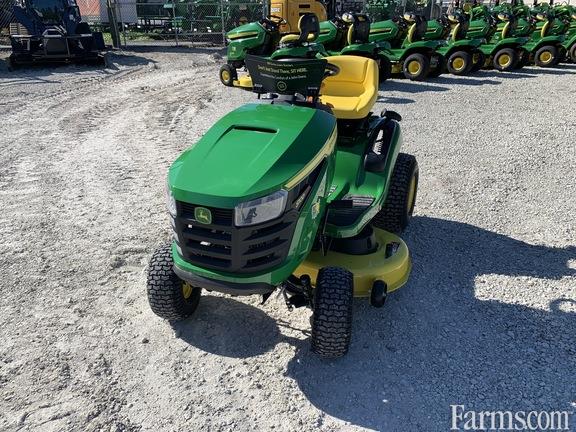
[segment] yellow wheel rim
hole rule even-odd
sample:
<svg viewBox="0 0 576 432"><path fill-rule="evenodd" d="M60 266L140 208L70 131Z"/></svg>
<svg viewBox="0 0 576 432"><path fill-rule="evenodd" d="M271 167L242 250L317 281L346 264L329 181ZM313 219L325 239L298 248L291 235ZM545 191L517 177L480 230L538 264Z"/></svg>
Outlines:
<svg viewBox="0 0 576 432"><path fill-rule="evenodd" d="M182 293L185 299L189 299L192 293L193 289L193 287L186 282L184 282L182 286Z"/></svg>
<svg viewBox="0 0 576 432"><path fill-rule="evenodd" d="M506 54L502 54L504 55L499 56L498 61L499 66L504 67L502 68L509 66L510 64L512 59L510 55Z"/></svg>
<svg viewBox="0 0 576 432"><path fill-rule="evenodd" d="M457 57L453 60L452 65L455 71L460 71L464 69L466 63L464 59L460 57Z"/></svg>
<svg viewBox="0 0 576 432"><path fill-rule="evenodd" d="M221 73L221 77L223 81L228 82L230 80L231 76L229 71L225 70L224 69Z"/></svg>
<svg viewBox="0 0 576 432"><path fill-rule="evenodd" d="M422 69L421 65L418 61L414 60L414 61L409 62L407 69L408 69L409 73L413 75L417 75L421 70Z"/></svg>
<svg viewBox="0 0 576 432"><path fill-rule="evenodd" d="M409 214L412 208L413 208L416 191L416 176L412 176L409 187L409 190L407 204L407 211Z"/></svg>
<svg viewBox="0 0 576 432"><path fill-rule="evenodd" d="M540 61L545 64L549 63L552 59L553 58L552 53L548 51L543 51L545 52L540 53L539 58Z"/></svg>

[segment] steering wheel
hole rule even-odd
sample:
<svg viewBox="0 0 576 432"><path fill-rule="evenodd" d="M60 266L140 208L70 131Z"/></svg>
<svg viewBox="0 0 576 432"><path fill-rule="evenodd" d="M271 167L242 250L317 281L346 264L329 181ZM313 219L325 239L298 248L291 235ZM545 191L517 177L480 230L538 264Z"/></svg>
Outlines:
<svg viewBox="0 0 576 432"><path fill-rule="evenodd" d="M286 24L286 21L281 17L274 15L270 15L266 18L261 18L260 22L267 25L274 29L277 29L280 25L285 24Z"/></svg>
<svg viewBox="0 0 576 432"><path fill-rule="evenodd" d="M328 63L325 65L324 78L334 76L340 73L340 68L334 64Z"/></svg>

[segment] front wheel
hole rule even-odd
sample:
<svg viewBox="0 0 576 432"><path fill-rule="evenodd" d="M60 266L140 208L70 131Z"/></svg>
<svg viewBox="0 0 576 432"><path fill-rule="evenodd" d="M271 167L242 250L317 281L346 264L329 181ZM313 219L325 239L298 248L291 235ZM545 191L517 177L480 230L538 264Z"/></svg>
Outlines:
<svg viewBox="0 0 576 432"><path fill-rule="evenodd" d="M428 77L432 78L436 78L443 74L446 70L447 62L444 56L440 55L436 57L436 66L432 68L432 65L428 76Z"/></svg>
<svg viewBox="0 0 576 432"><path fill-rule="evenodd" d="M223 85L230 87L232 87L234 79L236 79L236 70L232 68L230 64L225 64L220 68L219 75L221 81Z"/></svg>
<svg viewBox="0 0 576 432"><path fill-rule="evenodd" d="M323 267L318 273L315 289L313 304L311 343L312 351L324 358L335 358L343 356L348 352L352 330L353 281L352 273L340 267Z"/></svg>
<svg viewBox="0 0 576 432"><path fill-rule="evenodd" d="M391 77L392 69L391 63L387 56L382 55L378 57L379 63L379 81L380 83L384 82Z"/></svg>
<svg viewBox="0 0 576 432"><path fill-rule="evenodd" d="M451 74L458 75L465 75L471 70L472 66L472 57L470 53L465 51L457 51L450 55L447 65L448 70Z"/></svg>
<svg viewBox="0 0 576 432"><path fill-rule="evenodd" d="M426 79L430 71L430 58L424 55L419 53L415 53L408 56L405 60L403 66L403 72L406 78L415 81L422 81Z"/></svg>
<svg viewBox="0 0 576 432"><path fill-rule="evenodd" d="M201 288L191 286L190 284L180 279L173 270L174 263L170 244L166 244L157 249L152 256L149 264L147 282L147 293L150 306L153 312L160 317L172 321L176 321L184 319L192 315L198 306L201 294Z"/></svg>
<svg viewBox="0 0 576 432"><path fill-rule="evenodd" d="M473 54L473 63L471 68L471 72L476 72L482 69L484 66L486 62L486 58L485 54L480 51L477 52Z"/></svg>
<svg viewBox="0 0 576 432"><path fill-rule="evenodd" d="M554 65L557 59L558 55L558 51L556 47L551 45L549 46L544 46L538 49L535 54L534 58L534 62L536 66L543 67L549 67Z"/></svg>
<svg viewBox="0 0 576 432"><path fill-rule="evenodd" d="M576 63L576 44L575 44L570 48L569 53L569 59L574 63Z"/></svg>
<svg viewBox="0 0 576 432"><path fill-rule="evenodd" d="M384 205L371 222L374 227L398 234L404 231L408 225L415 206L419 175L419 169L417 161L415 157L404 153L400 153L397 158L391 178L387 196Z"/></svg>
<svg viewBox="0 0 576 432"><path fill-rule="evenodd" d="M509 71L514 69L519 59L519 56L516 50L509 48L504 48L495 53L493 60L493 64L494 68L500 71Z"/></svg>

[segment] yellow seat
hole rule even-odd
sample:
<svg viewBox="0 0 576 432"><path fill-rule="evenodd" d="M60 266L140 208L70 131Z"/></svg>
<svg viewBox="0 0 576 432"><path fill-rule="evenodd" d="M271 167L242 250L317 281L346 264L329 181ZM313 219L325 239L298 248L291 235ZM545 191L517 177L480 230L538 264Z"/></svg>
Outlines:
<svg viewBox="0 0 576 432"><path fill-rule="evenodd" d="M284 45L298 42L300 39L300 34L287 34L281 38L279 44ZM311 42L315 40L318 36L314 34L309 34L307 37L307 42Z"/></svg>
<svg viewBox="0 0 576 432"><path fill-rule="evenodd" d="M378 69L377 64L373 59L355 56L334 56L327 58L329 63L337 66L340 70L337 75L325 78L320 89L320 99L323 104L330 106L335 116L339 119L361 119L368 116L378 96Z"/></svg>

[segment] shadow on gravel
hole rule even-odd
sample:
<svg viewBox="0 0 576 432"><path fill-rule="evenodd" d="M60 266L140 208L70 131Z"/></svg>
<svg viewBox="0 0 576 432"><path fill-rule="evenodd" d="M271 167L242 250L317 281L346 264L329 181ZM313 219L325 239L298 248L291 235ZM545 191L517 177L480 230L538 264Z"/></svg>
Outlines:
<svg viewBox="0 0 576 432"><path fill-rule="evenodd" d="M386 96L382 97L378 97L377 102L392 104L399 104L399 105L415 103L416 102L414 99L406 98L401 98L395 97Z"/></svg>
<svg viewBox="0 0 576 432"><path fill-rule="evenodd" d="M503 82L501 81L486 79L485 77L479 76L455 77L448 75L443 75L434 79L434 82L437 82L441 84L456 85L469 85L473 86L492 85L499 85Z"/></svg>
<svg viewBox="0 0 576 432"><path fill-rule="evenodd" d="M389 303L381 310L370 308L364 301L356 304L352 347L347 357L334 361L321 361L310 353L307 340L297 342L297 356L289 363L287 375L294 379L312 404L329 415L362 427L378 430L403 431L408 423L411 430L448 430L450 426L450 404L463 404L470 410L573 410L569 403L575 399L576 341L576 315L573 303L559 293L546 310L486 298L491 284L484 282L487 275L495 274L521 278L528 276L552 281L576 275L576 271L568 267L568 261L576 259L576 246L564 249L530 244L464 223L427 217L415 217L405 237L414 259L414 267L408 286L393 294ZM526 287L514 297L529 305L533 287L526 278ZM554 287L540 284L553 292Z"/></svg>
<svg viewBox="0 0 576 432"><path fill-rule="evenodd" d="M435 92L439 92L451 90L448 87L433 85L429 83L425 82L410 81L405 79L399 79L393 78L392 80L388 80L381 84L379 90L386 91L397 91L407 93Z"/></svg>
<svg viewBox="0 0 576 432"><path fill-rule="evenodd" d="M227 297L215 297L205 292L194 316L188 320L171 324L179 338L191 345L204 351L218 355L237 358L246 358L260 355L274 348L277 343L284 342L294 344L294 340L281 334L277 322L261 309L252 306Z"/></svg>

